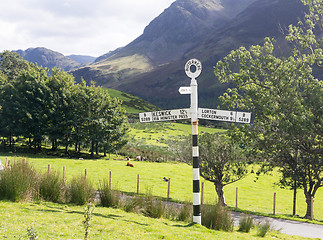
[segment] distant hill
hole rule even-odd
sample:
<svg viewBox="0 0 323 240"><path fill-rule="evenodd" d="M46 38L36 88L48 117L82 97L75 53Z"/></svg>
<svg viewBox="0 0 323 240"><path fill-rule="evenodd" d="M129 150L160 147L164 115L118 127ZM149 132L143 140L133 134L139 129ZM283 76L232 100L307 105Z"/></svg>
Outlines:
<svg viewBox="0 0 323 240"><path fill-rule="evenodd" d="M93 57L88 56L72 55L67 57L60 53L46 48L40 47L36 47L38 48L30 48L26 50L17 50L16 52L20 54L24 59L31 62L36 63L41 66L46 67L50 69L56 67L66 71L70 71L77 68L81 67L82 65L91 63L96 59Z"/></svg>
<svg viewBox="0 0 323 240"><path fill-rule="evenodd" d="M80 64L89 64L93 63L96 59L95 57L82 55L69 55L65 57L69 58L74 61L79 63Z"/></svg>

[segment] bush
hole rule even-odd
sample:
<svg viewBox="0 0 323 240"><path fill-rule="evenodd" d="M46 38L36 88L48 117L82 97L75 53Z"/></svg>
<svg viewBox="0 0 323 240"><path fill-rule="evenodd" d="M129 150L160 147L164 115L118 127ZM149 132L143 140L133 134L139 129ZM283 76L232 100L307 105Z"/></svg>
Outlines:
<svg viewBox="0 0 323 240"><path fill-rule="evenodd" d="M266 237L264 236L268 233L267 232L271 230L271 225L269 221L270 220L266 220L266 221L262 223L260 221L256 226L257 232L257 236L264 237Z"/></svg>
<svg viewBox="0 0 323 240"><path fill-rule="evenodd" d="M161 218L165 213L165 207L163 203L163 201L156 199L151 195L148 195L146 198L145 205L143 209L143 214L148 217L155 218Z"/></svg>
<svg viewBox="0 0 323 240"><path fill-rule="evenodd" d="M56 172L51 171L50 173L45 173L41 175L39 183L39 197L43 199L44 200L54 202L58 202L63 194L62 193L64 184L60 177L60 175Z"/></svg>
<svg viewBox="0 0 323 240"><path fill-rule="evenodd" d="M215 205L203 205L201 209L202 221L202 225L206 226L208 228L218 230L228 231L233 231L234 224L230 212L224 207L219 204Z"/></svg>
<svg viewBox="0 0 323 240"><path fill-rule="evenodd" d="M248 215L244 215L246 216L241 217L239 221L239 227L238 231L243 232L249 233L251 228L252 228L254 224L253 225L253 220L252 216Z"/></svg>
<svg viewBox="0 0 323 240"><path fill-rule="evenodd" d="M176 220L181 221L190 221L192 218L192 206L189 204L185 204L185 203L181 205L177 214L177 216Z"/></svg>
<svg viewBox="0 0 323 240"><path fill-rule="evenodd" d="M117 208L120 204L121 199L121 195L120 191L116 190L112 190L106 182L107 181L102 181L104 182L103 185L100 181L99 195L101 204L103 207L110 207Z"/></svg>
<svg viewBox="0 0 323 240"><path fill-rule="evenodd" d="M89 201L94 195L94 189L92 184L89 180L85 180L84 176L80 175L82 176L77 177L73 177L71 181L67 187L66 192L67 202L72 203L79 205L83 205Z"/></svg>
<svg viewBox="0 0 323 240"><path fill-rule="evenodd" d="M36 172L32 166L28 162L22 161L15 161L11 166L6 168L1 174L0 183L0 199L6 199L12 201L16 201L29 199L33 199L35 195L36 189L37 184L34 183L37 182L37 176Z"/></svg>

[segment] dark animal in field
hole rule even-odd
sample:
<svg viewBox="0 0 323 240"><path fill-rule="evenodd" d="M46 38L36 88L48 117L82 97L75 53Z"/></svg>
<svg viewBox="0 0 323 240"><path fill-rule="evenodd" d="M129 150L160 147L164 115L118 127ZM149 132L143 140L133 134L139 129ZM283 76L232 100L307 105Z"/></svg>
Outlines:
<svg viewBox="0 0 323 240"><path fill-rule="evenodd" d="M127 165L125 166L134 167L134 164L127 162Z"/></svg>

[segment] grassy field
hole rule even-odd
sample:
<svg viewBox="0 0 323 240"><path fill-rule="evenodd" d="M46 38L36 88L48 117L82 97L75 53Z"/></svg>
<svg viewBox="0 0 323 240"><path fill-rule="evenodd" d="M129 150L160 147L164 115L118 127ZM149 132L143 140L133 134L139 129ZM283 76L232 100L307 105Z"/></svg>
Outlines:
<svg viewBox="0 0 323 240"><path fill-rule="evenodd" d="M85 160L61 159L49 157L45 158L41 157L30 156L26 159L35 166L39 171L47 171L49 163L52 169L62 173L63 166L66 166L66 176L67 180L84 173L87 168L87 176L97 188L100 181L108 181L110 170L112 174L112 187L125 192L136 193L137 189L137 176L139 173L140 185L140 193L146 194L149 190L154 195L166 198L168 185L167 183L163 181L163 177L171 178L170 196L171 200L192 202L192 167L182 163L164 163L134 162L135 168L126 167L126 161L118 160ZM225 193L226 201L229 206L235 207L235 201L236 187L238 187L239 195L238 208L244 210L257 213L268 214L272 214L273 198L274 191L277 195L276 214L280 215L289 216L292 211L292 191L280 188L273 184L278 180L277 172L273 175L261 176L257 182L254 182L255 176L252 174L241 181L225 187ZM315 199L314 210L315 218L319 221L323 223L323 190L319 189ZM216 193L212 184L202 179L204 183L204 203L216 203ZM299 190L297 204L297 213L301 216L305 215L306 206L303 193ZM8 160L12 161L20 157L8 156ZM5 159L3 153L1 159Z"/></svg>
<svg viewBox="0 0 323 240"><path fill-rule="evenodd" d="M161 146L167 146L166 143L167 139L172 139L191 134L192 130L192 125L188 124L169 122L161 122L157 123L140 123L132 124L129 134L132 137L137 141L141 141L143 144ZM199 133L206 132L212 133L219 132L224 132L227 130L222 129L210 128L212 127L199 126Z"/></svg>
<svg viewBox="0 0 323 240"><path fill-rule="evenodd" d="M306 239L295 236L289 236L275 232L269 232L265 238L257 237L255 229L250 233L240 233L235 230L231 233L211 230L199 225L188 224L181 222L175 222L163 219L152 219L137 214L127 213L121 210L108 208L96 207L93 213L90 230L89 239L131 239L135 240L140 239L161 239L176 240L211 239L216 240L235 239L239 240L262 239L282 239L289 240ZM38 239L84 239L84 233L83 222L84 207L56 204L43 202L37 203L15 203L0 201L0 210L1 214L0 223L0 238L9 240L14 239L27 239L27 229L30 228L37 232Z"/></svg>

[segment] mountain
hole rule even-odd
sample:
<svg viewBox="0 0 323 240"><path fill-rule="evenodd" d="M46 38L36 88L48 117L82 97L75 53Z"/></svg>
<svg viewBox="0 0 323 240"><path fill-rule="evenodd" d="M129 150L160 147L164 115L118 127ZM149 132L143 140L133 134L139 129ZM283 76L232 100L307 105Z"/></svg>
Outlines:
<svg viewBox="0 0 323 240"><path fill-rule="evenodd" d="M83 55L70 55L66 56L66 57L80 64L89 64L93 63L96 59L95 57Z"/></svg>
<svg viewBox="0 0 323 240"><path fill-rule="evenodd" d="M154 104L165 108L174 107L188 107L189 97L178 94L179 86L188 86L190 82L184 72L184 66L186 61L191 58L197 58L201 60L203 65L202 75L198 79L199 88L200 106L209 107L216 107L218 96L224 92L227 86L222 85L214 78L213 65L232 50L242 46L248 46L262 43L265 37L275 37L281 54L285 54L289 49L282 32L289 24L296 24L299 19L303 19L306 9L300 0L212 0L177 0L167 9L146 27L143 34L126 46L108 54L97 62L86 67L73 71L74 76L79 80L81 76L87 81L94 80L100 85L121 90L140 97Z"/></svg>
<svg viewBox="0 0 323 240"><path fill-rule="evenodd" d="M56 67L66 71L70 71L70 70L78 68L82 66L79 62L75 61L70 58L66 57L62 54L43 47L39 47L35 48L30 48L24 51L25 50L17 50L16 52L20 54L25 60L35 63L43 67L46 67L50 69Z"/></svg>
<svg viewBox="0 0 323 240"><path fill-rule="evenodd" d="M97 60L95 64L73 71L74 76L78 79L94 80L99 84L108 87L112 87L137 75L154 70L160 66L176 60L196 44L209 33L214 31L230 21L241 11L256 0L177 0L146 27L142 35L126 46L108 53Z"/></svg>

